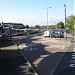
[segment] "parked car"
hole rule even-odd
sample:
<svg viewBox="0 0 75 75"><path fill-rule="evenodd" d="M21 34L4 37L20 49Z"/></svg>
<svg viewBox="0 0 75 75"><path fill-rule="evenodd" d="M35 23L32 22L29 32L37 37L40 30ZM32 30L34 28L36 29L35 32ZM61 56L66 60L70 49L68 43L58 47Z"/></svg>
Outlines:
<svg viewBox="0 0 75 75"><path fill-rule="evenodd" d="M64 30L57 29L57 31L56 29L53 35L55 38L63 38L64 36Z"/></svg>
<svg viewBox="0 0 75 75"><path fill-rule="evenodd" d="M0 37L1 39L4 33L3 27L1 25L0 28Z"/></svg>
<svg viewBox="0 0 75 75"><path fill-rule="evenodd" d="M46 31L44 31L44 36L45 38L50 36L50 31L48 30Z"/></svg>
<svg viewBox="0 0 75 75"><path fill-rule="evenodd" d="M47 38L45 37L57 38L63 38L64 36L64 30L60 29L62 30L56 29L50 29L52 30L48 30L44 32L44 37Z"/></svg>

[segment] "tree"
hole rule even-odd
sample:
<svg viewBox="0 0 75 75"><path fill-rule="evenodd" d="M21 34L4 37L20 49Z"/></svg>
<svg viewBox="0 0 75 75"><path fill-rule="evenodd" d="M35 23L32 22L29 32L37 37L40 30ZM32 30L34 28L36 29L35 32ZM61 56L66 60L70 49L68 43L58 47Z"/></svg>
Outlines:
<svg viewBox="0 0 75 75"><path fill-rule="evenodd" d="M26 25L25 28L29 28L29 25Z"/></svg>
<svg viewBox="0 0 75 75"><path fill-rule="evenodd" d="M66 25L69 29L74 30L74 24L75 16L74 15L70 15L72 16L67 17L66 21Z"/></svg>
<svg viewBox="0 0 75 75"><path fill-rule="evenodd" d="M39 25L35 25L35 29L40 29L40 26Z"/></svg>
<svg viewBox="0 0 75 75"><path fill-rule="evenodd" d="M57 22L57 26L58 30L59 28L63 29L64 27L64 23L63 22L59 22L58 24Z"/></svg>
<svg viewBox="0 0 75 75"><path fill-rule="evenodd" d="M40 26L41 29L47 29L47 26L41 25L43 26Z"/></svg>
<svg viewBox="0 0 75 75"><path fill-rule="evenodd" d="M48 25L47 28L48 30L52 28L52 26Z"/></svg>

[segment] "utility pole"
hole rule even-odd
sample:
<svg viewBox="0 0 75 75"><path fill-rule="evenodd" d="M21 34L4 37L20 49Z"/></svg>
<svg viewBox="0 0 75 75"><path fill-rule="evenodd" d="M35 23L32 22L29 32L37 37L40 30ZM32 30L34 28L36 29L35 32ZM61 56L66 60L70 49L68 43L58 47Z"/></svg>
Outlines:
<svg viewBox="0 0 75 75"><path fill-rule="evenodd" d="M48 6L47 8L47 30L48 28Z"/></svg>
<svg viewBox="0 0 75 75"><path fill-rule="evenodd" d="M50 7L45 8L47 9L47 30L48 28L48 8L52 8Z"/></svg>
<svg viewBox="0 0 75 75"><path fill-rule="evenodd" d="M67 40L67 36L66 29L66 4L64 4L64 9L65 7L64 11L65 9L65 23L64 28L65 30L64 35L64 39Z"/></svg>
<svg viewBox="0 0 75 75"><path fill-rule="evenodd" d="M64 28L66 29L66 5L64 3L65 13L65 24Z"/></svg>

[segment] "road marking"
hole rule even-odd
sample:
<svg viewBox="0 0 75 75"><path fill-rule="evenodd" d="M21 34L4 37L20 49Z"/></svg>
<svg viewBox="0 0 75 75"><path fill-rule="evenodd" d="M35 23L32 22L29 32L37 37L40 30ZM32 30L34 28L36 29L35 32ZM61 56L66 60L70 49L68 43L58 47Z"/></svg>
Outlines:
<svg viewBox="0 0 75 75"><path fill-rule="evenodd" d="M19 50L24 58L27 62L30 68L32 68L35 74L36 75L38 75L34 68L33 67L30 63L26 58L23 52L19 49Z"/></svg>
<svg viewBox="0 0 75 75"><path fill-rule="evenodd" d="M73 54L75 54L74 52Z"/></svg>
<svg viewBox="0 0 75 75"><path fill-rule="evenodd" d="M70 45L70 43L67 48L65 50L63 54L56 65L55 66L52 70L52 71L47 74L49 75L53 75L53 74L58 66L63 57L68 49Z"/></svg>
<svg viewBox="0 0 75 75"><path fill-rule="evenodd" d="M23 44L18 45L19 49L24 49L26 51L32 51L37 50L37 45L39 44L33 44L33 43L26 45L28 44L23 43Z"/></svg>
<svg viewBox="0 0 75 75"><path fill-rule="evenodd" d="M69 67L73 67L71 68L75 67L75 64L70 64Z"/></svg>
<svg viewBox="0 0 75 75"><path fill-rule="evenodd" d="M75 55L71 55L74 56L75 56Z"/></svg>
<svg viewBox="0 0 75 75"><path fill-rule="evenodd" d="M29 46L26 46L26 44L21 44L17 46L20 48L18 49L23 49Z"/></svg>
<svg viewBox="0 0 75 75"><path fill-rule="evenodd" d="M75 68L75 53L73 53L72 56L72 60L70 62L69 67L71 68ZM75 52L75 47L73 51Z"/></svg>
<svg viewBox="0 0 75 75"><path fill-rule="evenodd" d="M70 62L69 67L71 68L75 68L75 53L72 53L72 60ZM75 52L75 47L73 51Z"/></svg>
<svg viewBox="0 0 75 75"><path fill-rule="evenodd" d="M75 63L75 60L71 60L70 63Z"/></svg>
<svg viewBox="0 0 75 75"><path fill-rule="evenodd" d="M75 57L72 57L72 59L75 59Z"/></svg>
<svg viewBox="0 0 75 75"><path fill-rule="evenodd" d="M46 54L48 55L42 55L39 57L43 58L47 57L51 54Z"/></svg>

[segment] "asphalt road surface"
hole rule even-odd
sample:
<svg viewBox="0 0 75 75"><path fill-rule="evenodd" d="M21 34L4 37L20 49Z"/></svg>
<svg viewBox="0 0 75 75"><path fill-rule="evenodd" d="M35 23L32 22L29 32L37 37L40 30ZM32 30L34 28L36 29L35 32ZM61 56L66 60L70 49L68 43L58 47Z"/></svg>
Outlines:
<svg viewBox="0 0 75 75"><path fill-rule="evenodd" d="M19 50L22 52L23 56L27 58L27 60L31 63L33 67L39 75L52 75L54 72L55 74L56 75L56 72L55 72L60 62L60 61L66 52L69 45L69 44L64 43L60 43L60 42L53 40L49 40L48 38L48 40L43 38L42 36L37 36L34 35L30 36L19 36L14 38L15 41L18 46ZM64 60L66 60L65 58ZM66 64L66 61L65 62Z"/></svg>
<svg viewBox="0 0 75 75"><path fill-rule="evenodd" d="M35 75L33 70L29 67L27 63L24 59L24 58L20 56L21 57L16 57L4 58L0 59L0 75Z"/></svg>
<svg viewBox="0 0 75 75"><path fill-rule="evenodd" d="M72 41L68 49L67 50L67 51L63 57L61 61L55 71L53 75L75 75L75 41Z"/></svg>
<svg viewBox="0 0 75 75"><path fill-rule="evenodd" d="M22 55L18 49L16 48L17 46L16 47L12 41L8 41L4 42L4 44L1 43L1 40L0 42L0 75L36 75L33 69L32 67L31 69L31 67L27 61Z"/></svg>

